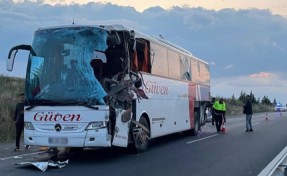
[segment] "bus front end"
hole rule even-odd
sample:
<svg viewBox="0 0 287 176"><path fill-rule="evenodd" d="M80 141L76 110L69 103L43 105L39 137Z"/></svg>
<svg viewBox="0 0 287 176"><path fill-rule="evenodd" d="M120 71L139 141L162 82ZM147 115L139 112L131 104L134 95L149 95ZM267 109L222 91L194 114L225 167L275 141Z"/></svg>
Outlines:
<svg viewBox="0 0 287 176"><path fill-rule="evenodd" d="M27 145L39 146L58 147L82 147L80 148L89 147L111 147L111 135L108 130L109 120L109 110L107 106L97 106L92 109L88 107L76 106L60 106L62 107L54 106L39 106L35 107L26 107L25 112L24 143Z"/></svg>
<svg viewBox="0 0 287 176"><path fill-rule="evenodd" d="M26 50L30 51L27 67L25 89L25 102L24 119L25 123L24 134L24 140L26 145L30 145L56 147L105 147L113 145L124 147L128 146L130 123L132 116L131 109L133 96L129 86L134 82L131 78L129 72L129 45L133 46L133 36L131 32L120 26L76 26L65 26L45 28L39 29L35 31L32 45L19 45L12 48L9 53L7 63L7 70L12 71L15 57L18 50Z"/></svg>

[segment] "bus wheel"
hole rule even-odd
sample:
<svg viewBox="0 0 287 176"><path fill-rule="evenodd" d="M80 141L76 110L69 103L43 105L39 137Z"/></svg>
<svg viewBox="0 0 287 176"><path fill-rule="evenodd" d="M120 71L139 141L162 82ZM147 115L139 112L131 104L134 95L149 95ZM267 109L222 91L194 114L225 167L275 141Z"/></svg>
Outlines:
<svg viewBox="0 0 287 176"><path fill-rule="evenodd" d="M192 131L193 136L194 135L197 135L200 130L200 124L199 115L197 111L195 111L194 114L194 127Z"/></svg>
<svg viewBox="0 0 287 176"><path fill-rule="evenodd" d="M148 123L145 117L141 117L139 121L139 124L141 125L136 125L136 126L133 130L133 139L134 147L138 152L142 152L146 150L148 148L150 137L150 131Z"/></svg>

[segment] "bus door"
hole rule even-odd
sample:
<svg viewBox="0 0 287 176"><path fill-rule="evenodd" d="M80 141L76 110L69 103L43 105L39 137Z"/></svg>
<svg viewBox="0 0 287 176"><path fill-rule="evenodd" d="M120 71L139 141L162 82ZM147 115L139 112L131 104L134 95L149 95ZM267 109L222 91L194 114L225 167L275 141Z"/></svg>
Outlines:
<svg viewBox="0 0 287 176"><path fill-rule="evenodd" d="M128 143L129 130L131 119L131 114L132 116L131 109L132 108L130 108L126 110L122 109L117 109L115 110L116 114L116 119L113 140L111 145L123 147L127 147Z"/></svg>

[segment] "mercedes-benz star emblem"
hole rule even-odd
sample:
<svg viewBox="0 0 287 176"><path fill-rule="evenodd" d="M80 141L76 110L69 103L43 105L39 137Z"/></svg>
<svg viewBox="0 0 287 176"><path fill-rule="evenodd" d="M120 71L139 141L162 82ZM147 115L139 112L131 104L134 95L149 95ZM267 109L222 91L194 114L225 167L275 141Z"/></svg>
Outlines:
<svg viewBox="0 0 287 176"><path fill-rule="evenodd" d="M60 124L56 124L55 126L55 130L58 132L61 131L62 128Z"/></svg>

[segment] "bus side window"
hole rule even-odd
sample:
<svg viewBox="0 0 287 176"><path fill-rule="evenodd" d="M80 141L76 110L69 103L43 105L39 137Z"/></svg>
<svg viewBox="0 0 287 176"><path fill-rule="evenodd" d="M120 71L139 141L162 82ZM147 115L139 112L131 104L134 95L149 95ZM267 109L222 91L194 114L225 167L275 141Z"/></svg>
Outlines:
<svg viewBox="0 0 287 176"><path fill-rule="evenodd" d="M190 65L191 61L190 58L187 57L183 55L181 55L180 58L181 59L180 70L182 77L183 80L186 80L191 81L191 63Z"/></svg>
<svg viewBox="0 0 287 176"><path fill-rule="evenodd" d="M150 60L148 51L149 53L148 45L147 41L143 40L137 40L137 42L136 51L134 51L133 60L133 66L132 68L137 71L142 71L150 73L150 65L149 60Z"/></svg>

